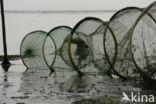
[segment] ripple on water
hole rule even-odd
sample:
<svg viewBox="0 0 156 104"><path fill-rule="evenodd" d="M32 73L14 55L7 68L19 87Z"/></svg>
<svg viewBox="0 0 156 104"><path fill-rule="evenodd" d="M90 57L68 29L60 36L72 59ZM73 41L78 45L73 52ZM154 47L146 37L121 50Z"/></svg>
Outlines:
<svg viewBox="0 0 156 104"><path fill-rule="evenodd" d="M49 72L49 70L30 70L26 73L24 73L25 69L24 65L18 64L16 65L12 65L10 68L8 73L4 73L1 69L0 74L0 103L13 104L44 104L70 104L75 101L85 99L91 99L96 97L107 96L113 96L115 100L116 99L119 99L120 95L122 96L122 91L137 91L141 89L134 87L133 87L128 84L117 79L112 79L105 77L97 75L87 75L82 77L78 77L74 71L66 70L63 71L63 72L58 69L58 72L56 69L57 76L51 75L53 76L48 76ZM5 79L4 75L8 76L7 77L7 80L3 80Z"/></svg>

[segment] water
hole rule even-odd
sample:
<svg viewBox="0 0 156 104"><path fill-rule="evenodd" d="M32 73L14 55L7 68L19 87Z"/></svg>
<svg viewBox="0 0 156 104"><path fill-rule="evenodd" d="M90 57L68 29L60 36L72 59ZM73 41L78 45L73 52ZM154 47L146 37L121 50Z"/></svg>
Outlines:
<svg viewBox="0 0 156 104"><path fill-rule="evenodd" d="M59 12L55 11L57 12L5 12L6 22L6 30L7 40L8 50L8 54L19 54L20 50L20 44L25 35L29 33L30 32L37 30L43 30L48 32L49 31L56 26L65 25L72 27L79 21L84 18L88 16L97 17L103 19L104 21L108 21L115 11L110 12L102 11L91 11L81 12L83 11L75 12L70 12L72 11L66 12ZM0 44L0 55L4 54L3 53L2 41ZM2 36L0 34L0 40L2 40ZM1 30L1 26L0 28L0 32L2 32Z"/></svg>
<svg viewBox="0 0 156 104"><path fill-rule="evenodd" d="M107 98L111 98L111 99L120 101L120 100L122 96L122 92L135 91L140 91L140 88L135 87L134 88L132 84L124 82L118 79L114 79L94 74L95 73L88 75L82 77L82 78L78 77L75 71L68 70L56 69L56 77L55 75L49 76L48 75L50 71L48 70L42 70L36 69L38 70L31 69L26 73L24 73L25 69L25 68L22 64L21 60L17 60L15 61L11 61L14 65L11 66L8 73L5 73L0 67L0 104L71 104L74 102L79 101L84 99ZM96 71L96 69L87 69Z"/></svg>

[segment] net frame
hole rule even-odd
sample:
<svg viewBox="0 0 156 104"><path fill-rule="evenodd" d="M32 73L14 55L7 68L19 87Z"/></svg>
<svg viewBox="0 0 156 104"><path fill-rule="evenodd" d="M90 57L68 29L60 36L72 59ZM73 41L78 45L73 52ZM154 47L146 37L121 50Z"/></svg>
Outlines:
<svg viewBox="0 0 156 104"><path fill-rule="evenodd" d="M115 33L113 31L109 26L108 29L112 36L115 47L115 51L116 50L114 55L112 59L112 62L114 65L117 58L117 53L118 53L117 49L118 51L117 46L118 46L116 36L115 38ZM97 68L98 62L97 64L96 61L97 60L99 60L94 58L93 62ZM107 23L108 22L104 22L104 20L102 26L106 27L105 28L104 31L106 29ZM106 73L103 69L102 72L103 74L108 73L107 72L110 68L110 66L107 70L106 68ZM98 30L98 29L92 34L90 35L91 37L95 35L96 36L94 33L96 33ZM100 71L101 68L100 67L102 66L98 66L100 69L99 70L101 73L101 69ZM105 60L105 57L102 57L103 60ZM99 29L101 28L100 26ZM103 33L104 33L104 32L103 31ZM102 41L102 43L103 43L103 42ZM103 73L103 72L104 72L105 73Z"/></svg>
<svg viewBox="0 0 156 104"><path fill-rule="evenodd" d="M33 69L29 67L28 67L25 62L23 58L22 57L22 47L24 42L27 38L28 36L34 33L38 32L42 32L46 34L48 33L42 30L37 30L32 32L31 32L26 35L21 42L20 47L20 54L22 62L26 68L26 71L25 72L29 70L29 69ZM42 46L43 48L43 43ZM45 37L46 37L46 36L45 35ZM45 64L46 64L46 63L45 62ZM48 67L48 66L47 65L47 67Z"/></svg>
<svg viewBox="0 0 156 104"><path fill-rule="evenodd" d="M124 8L118 11L112 16L107 24L104 34L103 39L104 40L103 43L104 51L106 59L110 66L110 70L111 68L115 73L115 74L121 78L121 79L126 80L126 79L123 75L119 74L121 73L119 72L114 68L114 64L116 63L111 63L110 59L107 52L105 40L106 40L106 36L109 26L114 19L115 19L118 14L127 10L131 9L135 9L141 11L142 11L140 8L136 7L128 7ZM117 50L119 49L115 50L115 51L119 51ZM119 52L114 52L117 53Z"/></svg>
<svg viewBox="0 0 156 104"><path fill-rule="evenodd" d="M106 29L104 33L104 37L103 35L104 40L107 39L106 38L106 34L109 26L111 22L115 17L116 19L116 17L118 14L119 13L124 11L128 9L135 9L140 11L141 13L141 15L144 10L140 8L136 7L127 7L125 8L124 8L116 12L110 19L106 27ZM107 53L105 41L104 42L103 40L103 42L104 50L106 58L111 68L116 74L118 76L122 79L124 80L128 79L126 77L120 74L120 72L119 72L115 69L113 64L111 62L109 57ZM136 67L138 68L138 66L136 64L135 60L132 58L134 58L132 53L131 48L132 47L130 44L130 54ZM148 14L149 17L154 19L149 13ZM131 31L132 28L130 28L128 32ZM132 27L134 26L133 24ZM129 40L131 41L131 39ZM131 44L131 42L129 43Z"/></svg>
<svg viewBox="0 0 156 104"><path fill-rule="evenodd" d="M70 30L72 30L72 28L71 27L62 25L63 26L59 26L55 27L48 32L46 37L44 41L44 44L42 49L44 58L45 61L49 68L50 66L51 68L52 64L53 66L56 60L57 52L58 48L56 43L53 37L49 35L52 34L50 33L60 28L66 28ZM55 53L54 58L51 65L49 65L45 56L45 51L44 50L47 37L50 37L50 40L51 38L54 44L55 49ZM65 63L69 66L71 67L66 61L63 57L61 53L60 56ZM63 46L60 47L61 49L60 51L62 51L62 47ZM62 45L65 43L63 41ZM61 52L59 52L59 53L60 53Z"/></svg>
<svg viewBox="0 0 156 104"><path fill-rule="evenodd" d="M74 68L77 72L79 75L84 75L83 71L82 73L81 71L78 67L74 62L71 52L71 43L73 35L76 31L76 30L81 24L82 23L88 20L93 20L101 22L102 25L106 25L106 23L102 20L98 18L94 17L87 17L83 19L78 22L74 27L70 35L69 34L68 48L68 55L72 64ZM115 44L115 48L117 44L116 43L116 39L114 34L112 30L109 28L111 32L113 35L114 40ZM115 59L116 55L116 53L114 56L114 61L116 58ZM92 33L91 35L93 35ZM116 47L115 49L117 49Z"/></svg>
<svg viewBox="0 0 156 104"><path fill-rule="evenodd" d="M141 19L146 15L147 15L152 19L155 24L156 24L156 21L152 15L148 12L152 7L154 5L156 5L156 1L152 3L148 6L148 7L144 9L135 22L135 24L131 27L130 32L131 33L129 33L131 37L130 44L130 53L135 66L137 68L138 72L142 72L140 73L144 72L142 70L142 68L140 68L135 59L134 56L132 49L132 39L135 28Z"/></svg>

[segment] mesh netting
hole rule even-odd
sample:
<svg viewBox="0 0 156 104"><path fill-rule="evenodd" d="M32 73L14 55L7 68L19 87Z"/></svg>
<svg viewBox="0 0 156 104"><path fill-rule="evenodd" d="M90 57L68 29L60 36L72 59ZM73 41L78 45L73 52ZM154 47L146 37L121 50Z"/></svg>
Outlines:
<svg viewBox="0 0 156 104"><path fill-rule="evenodd" d="M90 63L90 62L92 58L91 50L89 46L91 45L89 45L89 41L88 37L86 37L83 33L77 32L75 34L74 32L73 38L72 36L70 47L71 45L71 49L70 53L71 53L70 55L72 56L72 60L71 61L69 57L68 59L71 64L72 65L74 65L70 62L73 61L75 65L79 68L83 68ZM68 41L67 41L65 43L68 47ZM69 41L69 38L68 39ZM67 54L68 56L68 53Z"/></svg>
<svg viewBox="0 0 156 104"><path fill-rule="evenodd" d="M154 18L155 18L155 14L156 12L154 12L156 6L156 2L154 2L142 12L142 13L137 19L135 23L131 28L129 34L131 37L130 46L132 58L134 63L136 67L136 71L139 72L143 79L146 80L151 78L155 79L155 75L156 69L155 71L156 63L155 65L156 61L155 55L156 53L156 34L155 36L156 28L156 22Z"/></svg>
<svg viewBox="0 0 156 104"><path fill-rule="evenodd" d="M25 36L21 44L21 49L20 49L22 60L24 64L27 68L31 68L46 69L55 67L64 68L73 68L80 74L82 74L81 70L87 66L91 65L95 67L101 72L108 72L112 73L110 69L112 69L114 73L124 79L128 77L144 76L148 78L152 78L155 79L156 73L155 66L156 68L156 47L155 49L156 41L155 43L156 37L155 33L156 31L156 2L153 2L151 5L144 9L142 9L135 7L128 7L121 10L114 14L111 18L109 22L105 22L99 18L91 17L87 17L83 19L76 24L73 29L67 26L59 26L54 28L48 33L41 31L36 31L32 32Z"/></svg>
<svg viewBox="0 0 156 104"><path fill-rule="evenodd" d="M130 54L129 44L130 40L130 36L128 34L130 29L135 22L139 15L141 14L142 10L138 8L134 7L127 7L129 8L125 8L119 11L113 15L108 24L104 35L104 40L105 40L109 39L111 35L108 34L108 28L111 28L115 35L117 43L117 48L116 50L114 45L110 45L106 43L108 41L104 41L104 50L106 53L106 57L108 61L111 66L111 67L116 73L117 74L121 77L128 77L132 75L134 67L135 67L132 61L133 61ZM113 54L117 53L117 55L115 63L112 63L115 61L112 61L114 55L111 54L113 53ZM108 51L110 50L113 51L113 52Z"/></svg>
<svg viewBox="0 0 156 104"><path fill-rule="evenodd" d="M105 72L108 68L108 64L106 61L103 50L103 35L106 25L107 24L100 19L93 17L86 17L76 24L72 31L70 36L70 40L68 46L69 44L69 52L70 60L73 61L72 65L76 67L74 68L81 68L86 66L91 63L92 64L94 64L96 68L100 70L101 72ZM111 32L109 30L109 32L111 36ZM114 44L114 40L112 40L113 42ZM78 45L75 45L76 44Z"/></svg>
<svg viewBox="0 0 156 104"><path fill-rule="evenodd" d="M107 22L105 23L104 21L100 27L99 25L99 27L91 36L92 47L92 51L94 58L93 63L97 69L101 72L103 72L103 74L105 74L109 75L110 73L110 67L106 59L103 49L103 35L105 31ZM107 45L107 51L109 51L109 54L113 56L111 56L112 58L112 63L114 63L116 59L116 55L118 54L114 53L111 52L115 52L114 50L118 49L117 48L117 44L115 35L111 28L108 28L107 35L109 35L109 39L108 37L105 41ZM111 49L113 48L108 48L111 46L112 47L114 46L113 50Z"/></svg>
<svg viewBox="0 0 156 104"><path fill-rule="evenodd" d="M110 47L113 51L117 51L117 57L114 65L111 60L112 60L110 52L108 51L106 41L104 41L104 51L106 52L106 56L109 63L110 63L111 67L119 76L124 77L129 77L146 75L146 72L150 73L149 70L153 70L151 71L153 72L155 65L154 53L155 49L155 41L156 37L154 33L155 33L156 27L154 16L152 13L154 14L153 10L152 8L150 12L150 7L146 8L143 12L141 9L134 7L129 7L119 11L114 15L113 15L108 24L104 35L104 39L107 40L107 36L109 38L110 35L107 35L108 27L110 27L114 33L117 41L118 47L117 45L117 50L114 49L114 45L112 48L112 46Z"/></svg>
<svg viewBox="0 0 156 104"><path fill-rule="evenodd" d="M48 52L51 52L50 53L52 57L45 57L45 61L48 63L49 63L48 61L49 59L53 60L53 67L62 68L69 68L69 66L72 67L72 66L69 61L68 59L69 59L67 55L67 46L65 42L66 41L68 36L71 32L72 29L70 27L64 26L60 26L53 28L48 34L47 38L46 38L44 47L43 50L45 54L48 49ZM51 45L51 48L54 48L50 51L49 50L50 49L46 47L49 45ZM49 41L50 41L53 40L54 42L50 44ZM48 64L49 66L52 64Z"/></svg>
<svg viewBox="0 0 156 104"><path fill-rule="evenodd" d="M27 35L26 35L21 44L20 52L22 60L25 66L29 69L49 69L46 63L45 62L43 56L44 58L43 54L42 49L44 41L46 37L47 33L43 31L36 31L32 32ZM47 57L51 57L50 55L46 54ZM52 63L52 61L49 61L49 63Z"/></svg>

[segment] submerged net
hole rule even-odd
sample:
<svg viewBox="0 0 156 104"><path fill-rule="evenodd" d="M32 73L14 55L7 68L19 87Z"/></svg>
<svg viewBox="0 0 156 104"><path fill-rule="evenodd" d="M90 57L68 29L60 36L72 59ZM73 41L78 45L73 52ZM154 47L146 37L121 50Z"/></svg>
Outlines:
<svg viewBox="0 0 156 104"><path fill-rule="evenodd" d="M20 50L20 54L23 62L25 66L29 69L49 69L49 68L44 60L44 58L42 50L43 44L45 39L47 35L47 33L43 31L35 31L33 32L32 32L26 35L22 41ZM50 55L46 54L47 57L51 57ZM49 61L50 64L53 61Z"/></svg>

